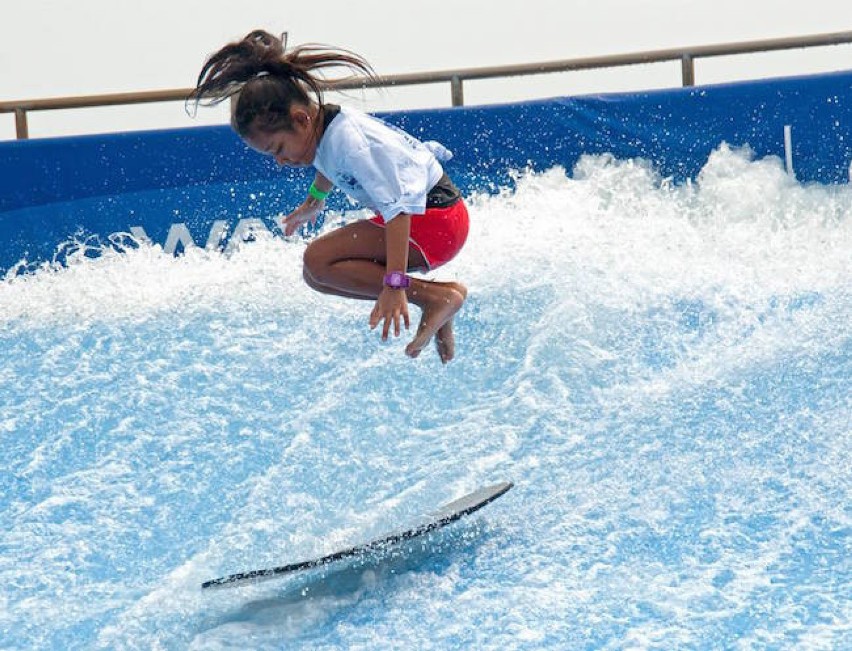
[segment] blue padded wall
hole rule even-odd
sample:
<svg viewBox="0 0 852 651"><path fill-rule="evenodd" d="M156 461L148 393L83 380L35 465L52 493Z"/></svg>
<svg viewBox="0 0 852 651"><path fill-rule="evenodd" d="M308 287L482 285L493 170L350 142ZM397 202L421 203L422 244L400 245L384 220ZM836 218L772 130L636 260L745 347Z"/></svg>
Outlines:
<svg viewBox="0 0 852 651"><path fill-rule="evenodd" d="M511 184L511 171L528 168L540 170L561 164L570 172L581 154L609 152L620 158L640 157L651 161L663 176L679 182L696 176L712 151L724 141L733 146L749 146L757 157L772 155L784 158L784 128L790 127L794 173L801 182L848 183L852 158L852 71L828 74L661 91L561 98L498 105L385 113L380 116L421 138L439 140L455 153L446 167L464 192L493 191ZM71 238L95 237L104 242L113 232L143 232L155 242L164 243L174 224L182 225L195 243L205 245L217 220L233 231L241 219L259 219L275 233L274 215L285 214L302 200L311 174L305 170L281 170L270 160L246 148L227 126L4 142L0 146L0 274L25 258L31 265L54 257L58 246ZM331 208L347 206L337 192Z"/></svg>

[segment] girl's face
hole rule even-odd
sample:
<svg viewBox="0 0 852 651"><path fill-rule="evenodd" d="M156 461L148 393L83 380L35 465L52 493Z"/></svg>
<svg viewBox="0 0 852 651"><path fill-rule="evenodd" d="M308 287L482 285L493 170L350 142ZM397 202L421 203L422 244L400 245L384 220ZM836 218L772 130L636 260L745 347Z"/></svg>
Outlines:
<svg viewBox="0 0 852 651"><path fill-rule="evenodd" d="M268 132L256 130L244 137L244 141L256 151L272 156L280 166L302 167L310 166L313 162L316 153L317 143L317 134L315 126L315 119L310 113L307 107L293 106L291 110L292 128Z"/></svg>

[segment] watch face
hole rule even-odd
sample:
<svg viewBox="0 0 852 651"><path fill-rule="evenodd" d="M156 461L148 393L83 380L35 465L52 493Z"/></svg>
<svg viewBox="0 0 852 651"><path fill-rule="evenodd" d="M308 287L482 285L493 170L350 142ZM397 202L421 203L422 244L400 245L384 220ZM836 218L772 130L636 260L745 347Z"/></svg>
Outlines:
<svg viewBox="0 0 852 651"><path fill-rule="evenodd" d="M384 278L384 284L389 287L394 288L407 288L410 284L410 278L405 274L401 272L390 272Z"/></svg>

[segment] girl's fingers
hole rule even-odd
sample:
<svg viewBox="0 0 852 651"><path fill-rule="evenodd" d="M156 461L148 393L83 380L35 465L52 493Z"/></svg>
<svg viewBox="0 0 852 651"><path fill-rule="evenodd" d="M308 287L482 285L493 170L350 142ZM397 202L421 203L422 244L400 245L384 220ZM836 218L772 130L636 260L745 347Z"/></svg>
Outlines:
<svg viewBox="0 0 852 651"><path fill-rule="evenodd" d="M382 340L387 340L389 333L391 322L392 319L387 315L384 315L384 323L382 336Z"/></svg>
<svg viewBox="0 0 852 651"><path fill-rule="evenodd" d="M406 305L391 308L387 311L383 311L381 300L377 300L370 314L369 323L371 329L375 329L381 321L382 325L382 330L381 337L383 341L387 340L390 334L392 325L394 336L399 337L401 333L401 327L403 323L406 329L410 329L410 319L408 310Z"/></svg>

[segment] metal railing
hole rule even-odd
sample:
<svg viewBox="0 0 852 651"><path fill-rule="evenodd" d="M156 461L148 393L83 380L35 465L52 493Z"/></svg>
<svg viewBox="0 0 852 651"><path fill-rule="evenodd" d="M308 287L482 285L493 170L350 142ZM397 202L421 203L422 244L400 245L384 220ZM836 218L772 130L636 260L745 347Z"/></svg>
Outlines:
<svg viewBox="0 0 852 651"><path fill-rule="evenodd" d="M852 31L815 35L668 49L517 65L472 68L385 76L375 80L359 79L336 85L335 89L343 90L443 83L450 83L452 106L464 105L463 83L467 81L614 67L675 61L681 61L682 86L695 85L695 59L814 47L820 47L852 43ZM157 102L184 101L193 89L183 89L109 94L0 102L0 113L14 113L17 139L28 139L27 112L34 111L125 105Z"/></svg>

